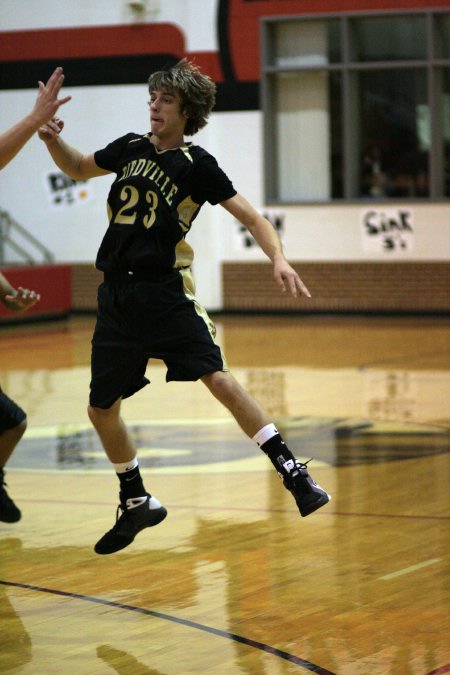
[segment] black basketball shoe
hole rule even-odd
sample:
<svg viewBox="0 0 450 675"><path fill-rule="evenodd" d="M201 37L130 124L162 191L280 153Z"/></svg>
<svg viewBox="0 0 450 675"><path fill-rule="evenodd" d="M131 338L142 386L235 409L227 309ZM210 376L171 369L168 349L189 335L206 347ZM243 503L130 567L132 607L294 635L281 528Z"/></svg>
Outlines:
<svg viewBox="0 0 450 675"><path fill-rule="evenodd" d="M288 475L283 478L284 486L291 492L294 497L302 517L304 517L312 513L329 502L331 498L311 477L308 473L306 463L302 463L297 460L294 462L290 460L293 465ZM286 469L290 468L285 466Z"/></svg>
<svg viewBox="0 0 450 675"><path fill-rule="evenodd" d="M95 552L99 554L109 554L120 550L132 543L136 535L145 528L154 526L161 522L167 516L167 512L157 499L147 494L145 497L131 498L124 501L120 495L120 503L117 509L116 518L116 522L113 528L104 535L96 544L94 548ZM121 509L122 515L118 517Z"/></svg>
<svg viewBox="0 0 450 675"><path fill-rule="evenodd" d="M18 522L21 518L21 512L7 493L5 489L6 484L4 480L4 471L2 467L0 470L0 521L10 523Z"/></svg>

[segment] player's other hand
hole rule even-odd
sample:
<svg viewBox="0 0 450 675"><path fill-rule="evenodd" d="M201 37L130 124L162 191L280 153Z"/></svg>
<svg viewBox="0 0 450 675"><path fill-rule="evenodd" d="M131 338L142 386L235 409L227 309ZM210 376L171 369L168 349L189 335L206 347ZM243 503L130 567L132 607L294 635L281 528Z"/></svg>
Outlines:
<svg viewBox="0 0 450 675"><path fill-rule="evenodd" d="M275 282L282 293L289 292L293 298L299 295L311 298L311 294L306 286L303 282L298 274L284 258L284 257L280 255L274 260L274 276Z"/></svg>
<svg viewBox="0 0 450 675"><path fill-rule="evenodd" d="M38 133L39 138L46 143L48 143L56 139L59 135L64 127L64 121L57 117L53 117L53 118L39 128Z"/></svg>

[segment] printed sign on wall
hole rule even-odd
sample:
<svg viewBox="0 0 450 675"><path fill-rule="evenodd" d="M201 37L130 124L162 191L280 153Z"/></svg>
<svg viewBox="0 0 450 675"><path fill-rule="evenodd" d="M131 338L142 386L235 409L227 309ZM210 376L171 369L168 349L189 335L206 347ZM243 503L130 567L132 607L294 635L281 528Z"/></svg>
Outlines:
<svg viewBox="0 0 450 675"><path fill-rule="evenodd" d="M50 205L55 207L68 206L87 202L91 197L91 192L88 181L74 180L62 172L56 171L50 171L45 176L45 183Z"/></svg>
<svg viewBox="0 0 450 675"><path fill-rule="evenodd" d="M236 248L241 249L249 249L259 247L247 228L235 219L236 226L235 235ZM283 242L284 234L284 229L285 213L277 211L259 209L260 214L267 219L273 226L281 240Z"/></svg>
<svg viewBox="0 0 450 675"><path fill-rule="evenodd" d="M363 250L367 252L384 253L409 251L413 250L414 240L413 212L407 208L400 208L382 209L375 208L362 210L360 219Z"/></svg>

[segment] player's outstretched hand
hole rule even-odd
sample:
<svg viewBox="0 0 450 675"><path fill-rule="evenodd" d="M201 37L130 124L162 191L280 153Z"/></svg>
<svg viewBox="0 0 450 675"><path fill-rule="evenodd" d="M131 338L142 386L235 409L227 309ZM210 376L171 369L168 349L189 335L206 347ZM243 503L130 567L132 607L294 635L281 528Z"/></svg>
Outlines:
<svg viewBox="0 0 450 675"><path fill-rule="evenodd" d="M62 98L58 98L60 90L64 81L63 69L59 66L53 72L46 84L39 80L39 89L35 104L31 114L35 121L37 127L39 127L47 122L54 117L60 106L71 100L71 96L67 96Z"/></svg>
<svg viewBox="0 0 450 675"><path fill-rule="evenodd" d="M22 312L28 309L37 303L40 299L40 295L34 291L20 287L18 287L15 294L8 294L3 299L5 306L12 311Z"/></svg>

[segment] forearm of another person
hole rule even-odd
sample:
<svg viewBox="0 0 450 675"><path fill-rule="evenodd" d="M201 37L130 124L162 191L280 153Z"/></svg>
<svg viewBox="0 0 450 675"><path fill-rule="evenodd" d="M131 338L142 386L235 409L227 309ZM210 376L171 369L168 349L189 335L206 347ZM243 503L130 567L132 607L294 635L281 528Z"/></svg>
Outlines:
<svg viewBox="0 0 450 675"><path fill-rule="evenodd" d="M14 294L15 290L6 278L1 272L0 274L0 298L3 303L4 303L4 299L7 295Z"/></svg>
<svg viewBox="0 0 450 675"><path fill-rule="evenodd" d="M4 168L22 148L30 139L37 130L41 122L36 123L36 121L32 114L26 115L26 117L0 136L0 170Z"/></svg>

